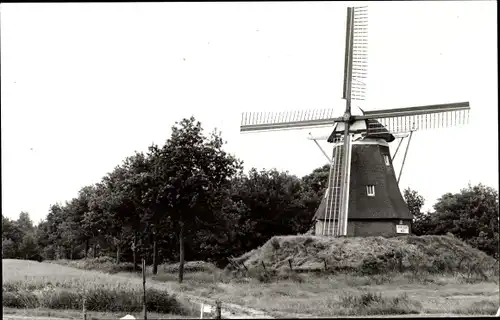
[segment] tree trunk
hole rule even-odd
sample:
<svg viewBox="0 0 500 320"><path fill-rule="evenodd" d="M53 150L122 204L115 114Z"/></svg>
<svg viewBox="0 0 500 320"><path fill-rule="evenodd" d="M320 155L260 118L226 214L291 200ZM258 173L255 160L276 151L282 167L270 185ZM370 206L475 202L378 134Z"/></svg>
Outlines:
<svg viewBox="0 0 500 320"><path fill-rule="evenodd" d="M184 267L184 253L185 255L184 248L184 224L182 220L179 223L180 228L179 235L179 244L180 254L179 273L179 283L182 283L183 279Z"/></svg>
<svg viewBox="0 0 500 320"><path fill-rule="evenodd" d="M120 262L120 246L121 245L117 244L116 249L116 264L119 264Z"/></svg>
<svg viewBox="0 0 500 320"><path fill-rule="evenodd" d="M156 275L157 275L158 267L157 246L157 243L156 234L154 231L153 236L153 274Z"/></svg>
<svg viewBox="0 0 500 320"><path fill-rule="evenodd" d="M89 239L86 239L85 242L85 259L89 258L88 257L89 245Z"/></svg>
<svg viewBox="0 0 500 320"><path fill-rule="evenodd" d="M134 232L133 249L133 271L136 272L137 270L137 236L137 232Z"/></svg>

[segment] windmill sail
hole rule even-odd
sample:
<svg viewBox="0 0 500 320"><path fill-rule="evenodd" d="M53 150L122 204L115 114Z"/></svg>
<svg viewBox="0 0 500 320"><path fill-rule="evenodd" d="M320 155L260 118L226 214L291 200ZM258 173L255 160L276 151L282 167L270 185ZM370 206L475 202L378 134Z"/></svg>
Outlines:
<svg viewBox="0 0 500 320"><path fill-rule="evenodd" d="M333 126L335 121L339 119L334 117L334 109L318 109L312 110L308 110L277 112L253 112L243 113L242 116L240 130L241 132L256 131L267 131L293 129L299 129L303 128Z"/></svg>
<svg viewBox="0 0 500 320"><path fill-rule="evenodd" d="M385 129L392 133L400 133L412 131L413 129L422 130L452 127L467 124L469 120L469 111L470 109L469 102L455 103L414 107L368 111L362 116L354 116L355 120L368 120L368 133L374 133L379 132Z"/></svg>
<svg viewBox="0 0 500 320"><path fill-rule="evenodd" d="M352 44L351 64L352 68L350 78L350 99L355 100L366 100L366 83L368 68L368 12L367 7L354 7L353 10Z"/></svg>
<svg viewBox="0 0 500 320"><path fill-rule="evenodd" d="M331 164L326 195L325 216L325 222L323 225L323 235L329 235L334 236L338 235L338 220L340 211L341 195L341 185L343 161L343 148L342 144L335 144L333 151L333 160Z"/></svg>

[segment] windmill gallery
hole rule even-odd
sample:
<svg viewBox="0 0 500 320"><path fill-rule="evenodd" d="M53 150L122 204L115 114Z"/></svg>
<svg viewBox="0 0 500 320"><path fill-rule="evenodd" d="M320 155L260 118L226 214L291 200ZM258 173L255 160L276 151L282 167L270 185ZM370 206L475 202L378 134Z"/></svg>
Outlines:
<svg viewBox="0 0 500 320"><path fill-rule="evenodd" d="M313 218L315 222L314 234L326 236L388 236L411 233L412 216L402 196L392 161L388 144L397 139L401 139L395 153L399 150L402 140L409 136L407 149L414 131L455 126L467 123L470 107L468 102L462 102L370 111L363 112L360 116L351 114L352 101L365 99L367 63L368 16L366 7L349 7L347 11L343 98L346 102L345 113L339 117L334 115L332 109L295 112L269 113L243 113L240 132L255 132L323 127L328 127L332 129L330 136L320 137L311 137L328 159L330 166L328 185L323 198ZM332 159L315 140L325 139L333 144Z"/></svg>

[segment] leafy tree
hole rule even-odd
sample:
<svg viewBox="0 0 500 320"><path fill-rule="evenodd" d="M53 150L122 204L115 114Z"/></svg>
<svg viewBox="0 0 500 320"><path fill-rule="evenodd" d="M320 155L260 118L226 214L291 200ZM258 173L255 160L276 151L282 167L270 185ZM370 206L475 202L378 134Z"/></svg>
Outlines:
<svg viewBox="0 0 500 320"><path fill-rule="evenodd" d="M17 247L15 243L12 239L8 238L3 238L2 241L2 258L5 259L13 259L17 257Z"/></svg>
<svg viewBox="0 0 500 320"><path fill-rule="evenodd" d="M330 171L330 164L325 164L324 166L314 169L313 172L308 175L304 176L301 180L303 187L303 193L302 198L310 219L314 216L314 214L319 206L328 186L328 179Z"/></svg>
<svg viewBox="0 0 500 320"><path fill-rule="evenodd" d="M64 206L58 203L50 206L49 212L47 218L47 227L46 231L48 235L48 241L52 244L50 245L51 249L46 253L50 253L50 259L59 259L63 254L62 237L61 230L59 227L63 221L64 217Z"/></svg>
<svg viewBox="0 0 500 320"><path fill-rule="evenodd" d="M38 248L35 242L34 235L33 233L25 233L19 246L20 256L21 257L27 260L38 259L39 255L38 250Z"/></svg>
<svg viewBox="0 0 500 320"><path fill-rule="evenodd" d="M416 235L421 235L428 234L429 230L432 228L431 223L430 214L422 212L422 208L425 203L425 199L417 191L407 188L403 192L403 196L407 205L408 205L409 210L413 217L412 226L412 232Z"/></svg>
<svg viewBox="0 0 500 320"><path fill-rule="evenodd" d="M147 195L152 216L170 217L179 242L179 283L183 280L185 253L185 236L194 234L200 224L213 227L218 224L216 212L222 207L223 201L224 188L230 183L230 179L242 168L240 162L222 149L224 143L219 133L214 132L208 137L203 134L201 123L192 118L185 119L173 126L171 136L161 149L153 145L150 149L150 155L153 162L153 167L155 186Z"/></svg>
<svg viewBox="0 0 500 320"><path fill-rule="evenodd" d="M17 221L13 221L10 219L2 215L2 250L4 258L19 258L20 250L19 246L22 240L24 233L20 227Z"/></svg>
<svg viewBox="0 0 500 320"><path fill-rule="evenodd" d="M21 231L25 233L32 233L34 230L34 228L32 220L30 218L29 213L22 211L19 216L19 217L16 222Z"/></svg>
<svg viewBox="0 0 500 320"><path fill-rule="evenodd" d="M462 189L458 194L447 193L440 197L434 206L435 213L432 216L433 229L429 232L433 234L445 234L449 232L462 239L479 249L493 256L498 257L499 208L499 202L498 193L495 189L480 184L473 186L470 183L467 188Z"/></svg>
<svg viewBox="0 0 500 320"><path fill-rule="evenodd" d="M306 232L311 226L311 222L312 214L303 203L303 188L301 182L297 177L284 172L280 172L274 169L258 171L254 168L249 171L248 177L241 177L238 182L238 190L233 196L233 202L240 203L240 215L239 226L242 226L250 232L241 234L244 238L239 241L243 244L245 250L249 250L261 245L275 235L286 235Z"/></svg>

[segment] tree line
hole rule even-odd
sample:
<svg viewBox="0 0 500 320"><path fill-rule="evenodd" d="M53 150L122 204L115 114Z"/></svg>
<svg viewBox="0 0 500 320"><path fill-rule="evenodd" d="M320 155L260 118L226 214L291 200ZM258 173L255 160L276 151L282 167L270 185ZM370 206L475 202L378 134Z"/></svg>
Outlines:
<svg viewBox="0 0 500 320"><path fill-rule="evenodd" d="M247 173L243 173L243 162L223 150L224 142L219 131L204 134L200 121L190 118L174 124L170 138L161 146L152 144L146 152L135 152L95 184L83 187L74 198L66 202L52 205L45 220L34 226L27 213L21 213L17 222L2 216L2 257L39 260L78 259L89 257L112 256L118 262L131 262L135 271L140 258L144 258L156 274L159 263L180 261L179 282L183 280L183 266L185 260L199 260L210 261L220 266L227 264L227 257L240 255L258 247L275 235L291 235L307 233L313 226L312 219L326 188L329 165L322 166L302 178L276 170L258 170L253 168ZM445 194L435 203L434 212L421 213L424 200L415 190L405 189L404 196L414 217L413 231L417 234L445 234L450 232L489 254L498 257L498 192L491 188L478 185L469 187L456 194Z"/></svg>

